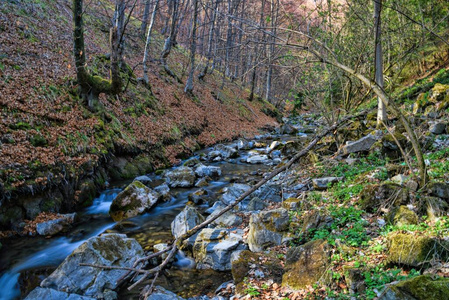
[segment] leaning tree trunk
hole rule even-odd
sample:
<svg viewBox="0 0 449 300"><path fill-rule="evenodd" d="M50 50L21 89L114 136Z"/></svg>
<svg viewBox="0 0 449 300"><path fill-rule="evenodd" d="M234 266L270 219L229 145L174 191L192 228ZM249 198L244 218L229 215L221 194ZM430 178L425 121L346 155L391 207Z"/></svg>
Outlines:
<svg viewBox="0 0 449 300"><path fill-rule="evenodd" d="M144 12L140 29L140 34L143 38L145 35L149 16L150 8L150 0L143 0L145 6L144 8Z"/></svg>

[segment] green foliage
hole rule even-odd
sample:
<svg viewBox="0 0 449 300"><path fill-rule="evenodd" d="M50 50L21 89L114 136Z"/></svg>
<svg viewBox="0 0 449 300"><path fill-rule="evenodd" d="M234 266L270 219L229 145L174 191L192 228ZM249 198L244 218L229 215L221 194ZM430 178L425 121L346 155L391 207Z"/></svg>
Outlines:
<svg viewBox="0 0 449 300"><path fill-rule="evenodd" d="M43 136L39 134L34 134L30 139L30 143L35 147L43 147L47 146L48 142Z"/></svg>
<svg viewBox="0 0 449 300"><path fill-rule="evenodd" d="M256 297L260 295L261 293L258 287L254 286L249 282L247 278L244 278L244 283L246 287L244 291L247 294L251 296Z"/></svg>
<svg viewBox="0 0 449 300"><path fill-rule="evenodd" d="M343 243L355 247L367 245L368 237L365 233L365 228L368 224L367 220L362 219L363 210L360 210L352 206L348 207L342 207L330 206L330 215L333 221L330 226L314 230L311 234L313 240L320 239L326 239L331 245L335 245L335 241L338 239Z"/></svg>
<svg viewBox="0 0 449 300"><path fill-rule="evenodd" d="M394 281L397 281L412 278L420 275L419 272L413 269L407 274L403 274L403 270L396 268L389 269L385 269L381 266L376 266L363 272L364 280L367 287L366 292L366 299L375 299L377 296L375 290L379 291L383 289L385 285Z"/></svg>
<svg viewBox="0 0 449 300"><path fill-rule="evenodd" d="M10 128L14 130L27 130L31 129L31 125L29 123L25 122L17 122L19 123L9 125Z"/></svg>

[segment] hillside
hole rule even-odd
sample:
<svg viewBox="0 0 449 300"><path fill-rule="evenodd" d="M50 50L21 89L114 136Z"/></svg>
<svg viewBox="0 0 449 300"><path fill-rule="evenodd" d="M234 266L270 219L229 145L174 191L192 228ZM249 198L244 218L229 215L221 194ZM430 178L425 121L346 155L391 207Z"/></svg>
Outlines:
<svg viewBox="0 0 449 300"><path fill-rule="evenodd" d="M186 96L183 91L184 86L165 74L155 59L150 64L150 89L137 83L135 78L141 76L141 64L143 53L143 42L137 35L137 22L130 21L124 56L127 64L134 69L134 74L123 93L116 97L100 95L100 100L105 109L94 114L83 105L78 97L72 50L72 15L69 1L3 1L0 8L0 104L1 108L0 139L0 195L2 200L0 226L8 226L20 217L32 218L34 214L24 209L23 195L33 195L42 198L57 198L48 206L67 211L76 205L89 203L95 193L95 186L100 187L107 181L128 178L175 163L196 149L241 136L251 136L258 133L258 128L274 128L276 120L266 114L275 115L274 108L266 102L258 101L248 102L246 93L236 84L226 82L224 89L219 89L221 78L220 74L212 74L196 86L193 97ZM88 4L88 14L86 18L86 49L89 67L94 74L107 75L103 67L108 53L107 13L112 14L112 8L106 3L97 2ZM179 46L169 58L170 65L184 82L186 78L187 52ZM151 56L157 59L162 47L162 37L156 34L155 40L151 45ZM120 172L108 172L106 165L112 170Z"/></svg>

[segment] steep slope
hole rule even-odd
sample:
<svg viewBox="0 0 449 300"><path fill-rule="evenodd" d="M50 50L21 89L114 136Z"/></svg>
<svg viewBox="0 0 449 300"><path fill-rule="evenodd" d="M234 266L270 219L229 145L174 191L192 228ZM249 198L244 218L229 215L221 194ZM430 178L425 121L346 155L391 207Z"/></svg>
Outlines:
<svg viewBox="0 0 449 300"><path fill-rule="evenodd" d="M143 42L137 36L137 21L132 19L127 29L125 61L136 72L127 84L126 91L115 97L99 95L104 108L101 112L93 113L83 105L77 95L76 79L72 54L72 23L71 5L69 1L29 0L3 2L0 7L0 113L1 117L0 132L0 227L5 227L23 218L33 218L35 212L27 208L29 199L41 199L36 205L42 210L68 210L79 204L86 204L95 194L95 188L104 184L106 180L127 178L175 163L196 149L241 136L251 136L259 132L258 128L276 126L275 120L263 112L274 114L274 108L266 102L260 101L247 102L245 93L236 85L226 82L223 89L219 88L220 74L210 74L203 83L196 83L193 98L183 94L183 84L178 83L161 71L157 61L150 62L150 89L137 83L143 52ZM88 65L92 73L107 76L108 46L108 15L113 13L109 1L89 3L86 9L86 53L88 57ZM177 48L169 59L171 66L185 82L188 63L185 49ZM158 56L162 48L162 38L156 35L151 52L152 56Z"/></svg>

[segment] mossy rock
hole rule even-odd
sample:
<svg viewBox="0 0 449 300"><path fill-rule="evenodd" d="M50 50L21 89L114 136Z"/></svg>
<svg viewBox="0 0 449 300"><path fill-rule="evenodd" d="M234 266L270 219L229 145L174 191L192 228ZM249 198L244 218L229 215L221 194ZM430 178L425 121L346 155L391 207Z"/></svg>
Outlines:
<svg viewBox="0 0 449 300"><path fill-rule="evenodd" d="M285 272L282 279L282 285L294 289L302 289L309 285L313 285L324 279L327 276L324 276L330 263L330 255L328 243L322 240L315 240L298 247L290 248L287 253Z"/></svg>
<svg viewBox="0 0 449 300"><path fill-rule="evenodd" d="M79 190L80 192L78 196L78 202L82 207L86 207L92 204L92 203L94 199L97 194L97 189L93 181L91 180L87 180L80 184Z"/></svg>
<svg viewBox="0 0 449 300"><path fill-rule="evenodd" d="M398 206L402 204L408 203L409 197L409 190L398 185L393 183L385 183L381 184L371 185L366 185L362 191L360 197L360 202L359 200L360 207L368 212L376 212L379 208L384 207L388 204L393 204L394 206Z"/></svg>
<svg viewBox="0 0 449 300"><path fill-rule="evenodd" d="M378 299L381 300L411 300L409 299L418 300L440 300L447 299L449 295L449 278L436 278L432 275L423 275L396 283L387 287Z"/></svg>
<svg viewBox="0 0 449 300"><path fill-rule="evenodd" d="M277 283L281 283L284 270L281 260L277 257L275 253L271 252L263 255L263 260L260 260L262 254L253 252L245 250L240 252L238 258L233 261L231 270L233 278L237 293L243 293L246 287L244 283L244 278L248 276L249 271L252 270L254 265L263 272L265 276L264 279L273 279L273 281Z"/></svg>
<svg viewBox="0 0 449 300"><path fill-rule="evenodd" d="M411 147L410 144L405 136L399 132L395 132L392 134L386 134L382 139L382 153L386 155L388 157L392 159L396 159L402 156L398 143L403 150L406 151Z"/></svg>
<svg viewBox="0 0 449 300"><path fill-rule="evenodd" d="M437 219L445 215L449 207L448 203L442 199L438 197L427 196L423 196L420 200L420 212L427 215L429 221L433 222L439 220Z"/></svg>
<svg viewBox="0 0 449 300"><path fill-rule="evenodd" d="M440 241L435 238L423 236L418 236L415 234L411 234L396 232L392 232L387 236L388 246L388 256L387 261L392 264L405 265L413 267L421 267L425 265L436 256L444 260L447 256L447 252L442 245Z"/></svg>
<svg viewBox="0 0 449 300"><path fill-rule="evenodd" d="M390 224L398 226L409 225L417 225L419 220L417 214L404 205L401 205L401 206L393 208L387 217L388 220Z"/></svg>
<svg viewBox="0 0 449 300"><path fill-rule="evenodd" d="M417 114L423 111L423 109L429 105L430 104L427 93L423 93L419 94L413 106L413 114Z"/></svg>
<svg viewBox="0 0 449 300"><path fill-rule="evenodd" d="M449 94L449 85L437 83L432 89L431 92L430 101L432 101L434 103L445 99Z"/></svg>

